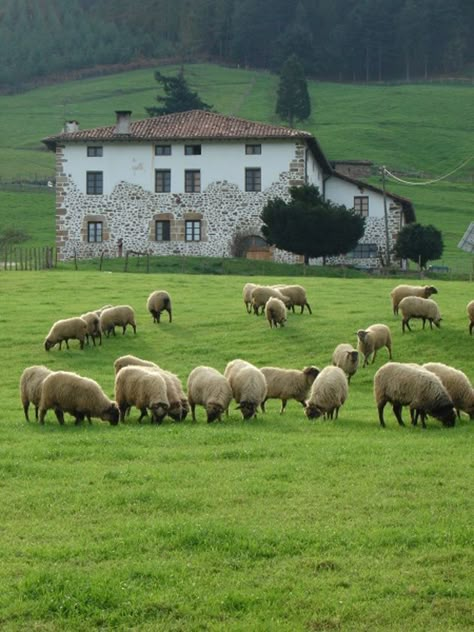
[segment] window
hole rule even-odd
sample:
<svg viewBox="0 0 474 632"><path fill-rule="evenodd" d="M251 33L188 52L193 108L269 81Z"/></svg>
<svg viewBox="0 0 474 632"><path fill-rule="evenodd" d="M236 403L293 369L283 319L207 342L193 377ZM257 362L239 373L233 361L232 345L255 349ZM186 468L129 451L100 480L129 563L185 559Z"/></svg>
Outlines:
<svg viewBox="0 0 474 632"><path fill-rule="evenodd" d="M189 192L193 193L200 192L201 188L201 179L199 170L185 170L185 192Z"/></svg>
<svg viewBox="0 0 474 632"><path fill-rule="evenodd" d="M201 220L185 220L185 241L201 241Z"/></svg>
<svg viewBox="0 0 474 632"><path fill-rule="evenodd" d="M358 244L354 250L347 254L347 257L352 258L376 258L378 254L378 248L377 244L373 243L364 243L362 244Z"/></svg>
<svg viewBox="0 0 474 632"><path fill-rule="evenodd" d="M103 192L103 172L99 171L88 171L86 175L87 175L87 194L94 195L101 195Z"/></svg>
<svg viewBox="0 0 474 632"><path fill-rule="evenodd" d="M185 155L201 155L201 145L185 145Z"/></svg>
<svg viewBox="0 0 474 632"><path fill-rule="evenodd" d="M87 238L88 242L94 243L103 242L103 223L100 221L90 221L87 225Z"/></svg>
<svg viewBox="0 0 474 632"><path fill-rule="evenodd" d="M155 170L155 192L160 193L166 193L171 191L171 170Z"/></svg>
<svg viewBox="0 0 474 632"><path fill-rule="evenodd" d="M261 144L246 144L245 149L245 153L248 155L252 155L261 154Z"/></svg>
<svg viewBox="0 0 474 632"><path fill-rule="evenodd" d="M87 149L87 156L90 157L102 157L103 155L103 147L101 146L88 146Z"/></svg>
<svg viewBox="0 0 474 632"><path fill-rule="evenodd" d="M157 220L155 223L155 241L170 241L170 220Z"/></svg>
<svg viewBox="0 0 474 632"><path fill-rule="evenodd" d="M251 191L256 192L261 191L261 168L245 168L245 191Z"/></svg>
<svg viewBox="0 0 474 632"><path fill-rule="evenodd" d="M354 210L359 214L364 217L368 217L369 200L369 196L354 196Z"/></svg>
<svg viewBox="0 0 474 632"><path fill-rule="evenodd" d="M155 148L155 155L158 156L167 156L171 155L171 145L156 145Z"/></svg>

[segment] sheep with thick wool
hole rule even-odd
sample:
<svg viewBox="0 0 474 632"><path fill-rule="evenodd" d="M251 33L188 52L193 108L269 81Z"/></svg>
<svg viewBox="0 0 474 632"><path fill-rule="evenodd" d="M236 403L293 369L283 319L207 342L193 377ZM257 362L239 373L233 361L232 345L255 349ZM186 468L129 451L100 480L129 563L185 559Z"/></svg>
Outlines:
<svg viewBox="0 0 474 632"><path fill-rule="evenodd" d="M433 294L438 293L438 290L433 286L414 286L401 284L395 287L390 293L394 315L398 315L399 304L402 299L408 296L417 296L423 298L429 298Z"/></svg>
<svg viewBox="0 0 474 632"><path fill-rule="evenodd" d="M276 329L278 325L282 328L287 320L287 310L285 305L281 299L274 297L270 297L265 305L265 316L268 321L271 329L274 325Z"/></svg>
<svg viewBox="0 0 474 632"><path fill-rule="evenodd" d="M307 396L314 381L319 373L319 369L314 366L310 366L306 367L301 370L293 369L288 369L268 366L260 369L264 376L267 384L267 393L265 398L261 405L262 412L265 412L265 405L268 399L281 399L280 415L285 411L288 400L295 400L304 406Z"/></svg>
<svg viewBox="0 0 474 632"><path fill-rule="evenodd" d="M135 314L133 308L127 305L120 305L105 309L101 312L100 319L100 324L102 332L109 336L111 331L115 337L115 326L122 326L122 332L124 335L128 324L131 326L136 335L136 327Z"/></svg>
<svg viewBox="0 0 474 632"><path fill-rule="evenodd" d="M225 379L227 379L232 390L233 396L238 405L237 407L241 412L244 419L248 419L256 415L258 408L266 398L267 390L267 386L265 378L262 372L252 364L241 359L235 359L228 363L224 372Z"/></svg>
<svg viewBox="0 0 474 632"><path fill-rule="evenodd" d="M96 310L92 310L100 317L101 313L106 309L111 308L114 306L111 304L107 304L101 307Z"/></svg>
<svg viewBox="0 0 474 632"><path fill-rule="evenodd" d="M332 356L332 364L339 367L346 373L349 384L351 379L351 378L357 371L359 363L359 352L353 348L349 343L340 343L335 349Z"/></svg>
<svg viewBox="0 0 474 632"><path fill-rule="evenodd" d="M124 355L126 356L121 356L115 360L114 365L114 370L116 375L123 367L132 365L135 366L139 366L151 368L160 368L156 363L150 361L144 360L133 355Z"/></svg>
<svg viewBox="0 0 474 632"><path fill-rule="evenodd" d="M358 351L363 355L364 359L363 368L367 366L369 358L373 353L372 361L372 365L375 361L377 352L380 348L387 347L389 354L389 358L392 359L392 344L391 333L389 327L383 324L374 324L364 329L359 329L356 334L358 338Z"/></svg>
<svg viewBox="0 0 474 632"><path fill-rule="evenodd" d="M460 418L460 412L463 411L469 415L470 419L474 419L474 389L469 379L464 372L455 368L439 362L431 362L423 365L424 368L438 376L446 389L454 405L458 418Z"/></svg>
<svg viewBox="0 0 474 632"><path fill-rule="evenodd" d="M38 413L41 396L43 381L54 372L42 365L35 365L24 369L20 378L20 395L26 420L29 421L29 406L31 402L35 407L35 417L38 421Z"/></svg>
<svg viewBox="0 0 474 632"><path fill-rule="evenodd" d="M323 415L330 419L337 419L339 410L346 400L348 395L348 381L346 375L343 370L335 366L327 366L318 374L311 387L310 396L305 405L305 414L310 419L317 418Z"/></svg>
<svg viewBox="0 0 474 632"><path fill-rule="evenodd" d="M55 322L46 337L44 344L45 350L48 351L58 343L61 351L63 340L66 344L67 349L69 349L68 340L75 339L79 340L80 345L80 349L84 349L84 343L87 332L87 324L81 317L71 317L73 318L62 319Z"/></svg>
<svg viewBox="0 0 474 632"><path fill-rule="evenodd" d="M407 406L421 416L422 426L426 427L425 421L426 415L430 415L441 421L444 426L450 427L454 426L456 417L452 401L446 389L437 375L417 365L394 362L389 362L382 366L376 373L374 377L374 395L378 412L380 426L385 427L383 412L386 404L391 403L395 417L401 426L405 425L401 415L402 407Z"/></svg>
<svg viewBox="0 0 474 632"><path fill-rule="evenodd" d="M152 422L157 423L161 423L169 409L169 402L167 394L167 386L163 377L158 371L141 366L133 365L129 365L120 369L116 375L115 382L115 396L120 413L120 421L124 421L127 411L133 406L139 409L141 413L138 421L140 422L149 410L152 417Z"/></svg>
<svg viewBox="0 0 474 632"><path fill-rule="evenodd" d="M410 296L402 299L399 304L399 309L402 315L402 333L405 333L405 327L412 332L409 322L412 318L417 319L422 319L424 330L427 319L429 321L431 330L433 327L433 323L439 328L442 319L438 305L434 300L422 298L414 296Z"/></svg>
<svg viewBox="0 0 474 632"><path fill-rule="evenodd" d="M102 331L100 325L100 318L95 311L90 311L92 312L87 312L81 315L81 318L87 323L86 341L89 345L89 339L92 339L93 345L96 346L95 338L98 338L100 346L102 343Z"/></svg>
<svg viewBox="0 0 474 632"><path fill-rule="evenodd" d="M172 321L172 307L170 295L166 290L157 290L150 294L147 300L147 309L153 317L153 323L159 324L160 322L161 313L164 311L168 312L169 320L170 324Z"/></svg>
<svg viewBox="0 0 474 632"><path fill-rule="evenodd" d="M260 307L262 314L268 300L273 297L281 300L287 308L291 306L291 299L285 296L277 289L267 286L257 286L252 290L251 297L252 306L255 314L258 315L260 312Z"/></svg>
<svg viewBox="0 0 474 632"><path fill-rule="evenodd" d="M208 423L221 419L223 412L227 412L233 396L232 390L226 378L218 371L215 368L207 366L199 366L194 368L188 376L187 385L188 398L193 421L196 421L195 410L196 405L200 405L204 407L206 411Z"/></svg>
<svg viewBox="0 0 474 632"><path fill-rule="evenodd" d="M247 313L251 314L252 310L252 294L253 290L257 287L257 285L249 282L244 285L242 293L243 299L246 309Z"/></svg>
<svg viewBox="0 0 474 632"><path fill-rule="evenodd" d="M41 397L39 407L39 421L43 425L46 413L49 409L53 409L60 424L64 424L64 413L66 412L74 416L77 424L81 423L86 416L90 421L93 416L109 422L113 425L117 425L119 418L119 411L115 402L109 399L97 382L89 378L83 377L75 373L64 371L57 371L46 377L43 382L41 390Z"/></svg>
<svg viewBox="0 0 474 632"><path fill-rule="evenodd" d="M291 310L295 313L295 306L301 306L301 315L306 307L311 315L312 313L311 308L307 300L307 296L306 291L304 287L300 285L284 285L282 286L278 286L279 291L285 296L289 298L291 302Z"/></svg>
<svg viewBox="0 0 474 632"><path fill-rule="evenodd" d="M468 303L467 308L467 312L469 319L470 323L469 324L469 331L470 335L472 335L472 331L474 327L474 300Z"/></svg>

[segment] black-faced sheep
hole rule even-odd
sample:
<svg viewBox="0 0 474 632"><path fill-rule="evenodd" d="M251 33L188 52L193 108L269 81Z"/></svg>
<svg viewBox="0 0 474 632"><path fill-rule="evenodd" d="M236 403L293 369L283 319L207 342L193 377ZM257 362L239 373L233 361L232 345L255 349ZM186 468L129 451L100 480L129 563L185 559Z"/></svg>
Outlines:
<svg viewBox="0 0 474 632"><path fill-rule="evenodd" d="M243 288L242 294L247 313L251 314L252 310L252 291L258 286L253 283L246 283Z"/></svg>
<svg viewBox="0 0 474 632"><path fill-rule="evenodd" d="M229 406L233 396L231 388L226 378L218 371L212 367L204 366L198 366L192 370L188 377L187 384L188 399L191 410L193 421L196 421L195 410L196 405L201 405L205 408L207 415L207 422L210 423L216 420L221 420L222 413L228 411Z"/></svg>
<svg viewBox="0 0 474 632"><path fill-rule="evenodd" d="M254 312L257 316L260 312L261 307L261 313L263 313L265 305L270 297L279 298L284 303L286 307L291 307L291 300L287 297L282 294L279 290L266 286L257 286L252 290L251 299Z"/></svg>
<svg viewBox="0 0 474 632"><path fill-rule="evenodd" d="M347 378L343 370L338 367L332 366L326 366L318 375L311 386L310 396L305 405L305 414L310 419L317 418L323 415L330 419L337 419L339 410L346 400L348 395L348 383Z"/></svg>
<svg viewBox="0 0 474 632"><path fill-rule="evenodd" d="M244 419L248 419L256 415L258 408L266 398L267 386L265 378L262 372L252 364L240 359L235 359L227 364L224 374L230 385L234 398L238 405L237 407L241 412Z"/></svg>
<svg viewBox="0 0 474 632"><path fill-rule="evenodd" d="M139 409L141 413L139 420L140 423L149 409L154 423L160 423L167 414L169 407L166 384L162 375L157 370L150 370L146 367L131 365L120 369L116 375L115 382L115 396L120 413L120 421L124 421L125 416L128 410L133 406Z"/></svg>
<svg viewBox="0 0 474 632"><path fill-rule="evenodd" d="M95 338L98 338L100 346L102 343L102 331L100 325L100 318L95 311L91 311L93 312L88 312L81 315L81 318L86 322L87 326L86 340L89 345L89 338L91 338L94 346L96 346Z"/></svg>
<svg viewBox="0 0 474 632"><path fill-rule="evenodd" d="M262 412L265 412L265 405L268 399L281 399L281 405L280 414L284 412L288 400L294 399L304 406L309 391L314 381L319 373L319 369L314 366L304 367L304 370L287 369L276 367L263 367L260 369L266 379L267 385L267 394L261 405Z"/></svg>
<svg viewBox="0 0 474 632"><path fill-rule="evenodd" d="M26 368L23 372L20 379L20 395L26 420L29 421L29 406L31 402L35 407L35 417L38 421L38 412L41 396L42 385L46 377L47 377L53 372L46 367L41 365L36 365Z"/></svg>
<svg viewBox="0 0 474 632"><path fill-rule="evenodd" d="M387 347L389 354L389 358L392 359L392 343L390 330L385 324L374 324L364 329L357 330L358 344L358 351L363 355L364 359L363 367L366 366L371 355L373 352L372 364L374 363L378 349L383 347Z"/></svg>
<svg viewBox="0 0 474 632"><path fill-rule="evenodd" d="M469 331L470 335L472 335L472 331L474 327L474 300L468 303L467 308L467 312L469 319Z"/></svg>
<svg viewBox="0 0 474 632"><path fill-rule="evenodd" d="M460 412L463 411L469 415L470 419L474 419L474 389L468 377L461 371L445 364L437 362L425 363L422 367L438 376L446 389L455 407L458 418L460 418Z"/></svg>
<svg viewBox="0 0 474 632"><path fill-rule="evenodd" d="M386 404L391 403L395 417L400 425L404 425L401 413L403 405L421 414L422 423L425 428L425 418L428 414L440 420L444 426L450 427L454 426L456 417L452 401L446 389L439 378L434 374L421 367L413 365L394 362L389 362L381 367L374 376L374 395L379 416L380 426L385 427L383 412Z"/></svg>
<svg viewBox="0 0 474 632"><path fill-rule="evenodd" d="M417 296L423 298L429 298L433 294L439 293L434 286L421 286L399 285L393 289L390 294L392 302L393 311L394 315L398 314L399 304L402 299L408 296Z"/></svg>
<svg viewBox="0 0 474 632"><path fill-rule="evenodd" d="M119 422L119 411L115 402L110 400L97 382L74 373L63 371L57 371L46 377L42 385L39 409L39 421L43 424L47 410L53 409L60 424L64 424L64 411L74 416L77 424L82 422L85 417L89 419L96 417L115 425Z"/></svg>
<svg viewBox="0 0 474 632"><path fill-rule="evenodd" d="M147 309L152 315L154 323L160 323L160 319L162 311L167 311L169 316L169 322L172 323L172 308L170 295L167 291L161 290L157 290L150 294L147 300Z"/></svg>
<svg viewBox="0 0 474 632"><path fill-rule="evenodd" d="M340 343L335 349L332 356L332 364L339 367L346 373L349 384L351 379L351 378L357 371L359 363L359 352L352 347L352 345L345 343Z"/></svg>
<svg viewBox="0 0 474 632"><path fill-rule="evenodd" d="M306 291L304 287L300 285L285 285L283 286L279 286L278 288L281 293L289 298L291 302L291 310L295 313L295 306L300 306L301 308L300 314L302 314L306 306L310 314L312 314L312 311L307 299Z"/></svg>
<svg viewBox="0 0 474 632"><path fill-rule="evenodd" d="M73 318L64 319L56 321L51 328L45 340L44 345L46 351L49 351L54 345L59 344L59 349L62 349L62 342L65 341L67 349L69 349L68 341L71 339L78 339L80 344L80 349L84 349L84 343L87 332L87 324L81 317L71 317Z"/></svg>
<svg viewBox="0 0 474 632"><path fill-rule="evenodd" d="M122 333L125 334L127 325L131 325L135 334L136 334L136 325L134 309L127 305L121 305L119 306L111 307L103 310L100 316L100 325L103 333L109 336L111 331L115 337L115 326L122 326Z"/></svg>
<svg viewBox="0 0 474 632"><path fill-rule="evenodd" d="M427 319L429 321L431 330L433 327L433 323L439 328L440 326L441 316L438 305L434 300L422 298L414 296L410 296L402 299L399 304L399 309L402 315L402 332L405 333L405 327L407 327L409 331L412 331L409 322L411 318L422 319L424 330L426 321Z"/></svg>
<svg viewBox="0 0 474 632"><path fill-rule="evenodd" d="M287 320L287 310L285 304L278 298L270 297L265 305L265 316L268 321L271 328L274 326L277 328L279 324L282 328Z"/></svg>

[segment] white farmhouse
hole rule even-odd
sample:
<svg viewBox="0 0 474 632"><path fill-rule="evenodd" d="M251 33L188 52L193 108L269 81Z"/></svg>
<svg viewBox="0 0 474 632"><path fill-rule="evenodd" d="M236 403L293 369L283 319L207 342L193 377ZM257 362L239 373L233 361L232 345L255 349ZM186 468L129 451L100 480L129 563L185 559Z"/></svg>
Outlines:
<svg viewBox="0 0 474 632"><path fill-rule="evenodd" d="M132 121L130 111L117 111L115 125L81 131L76 121L67 122L63 133L43 139L47 147L56 153L56 240L59 259L87 258L104 254L112 256L128 250L164 255L172 254L218 256L232 256L237 240L247 242L249 254L281 261L298 261L300 257L268 247L262 238L260 213L266 202L276 196L289 199L288 186L307 183L317 186L326 199L356 210L367 218L365 235L354 251L336 261L368 266L377 266L386 249L387 237L391 248L401 227L415 218L411 201L392 194L386 195L388 225L385 223L383 191L335 170L323 153L315 137L304 131L265 124L203 111L191 111Z"/></svg>

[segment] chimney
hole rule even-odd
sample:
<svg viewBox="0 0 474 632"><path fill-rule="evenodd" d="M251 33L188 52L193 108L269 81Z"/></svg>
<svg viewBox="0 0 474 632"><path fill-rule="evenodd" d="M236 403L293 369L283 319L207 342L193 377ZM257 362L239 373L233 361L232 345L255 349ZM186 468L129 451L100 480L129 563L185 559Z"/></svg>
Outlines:
<svg viewBox="0 0 474 632"><path fill-rule="evenodd" d="M122 111L116 111L116 121L115 134L125 135L130 134L130 124L131 116L132 112L130 111L120 110Z"/></svg>
<svg viewBox="0 0 474 632"><path fill-rule="evenodd" d="M63 132L65 133L69 133L78 132L79 130L79 125L78 121L75 120L65 121Z"/></svg>

